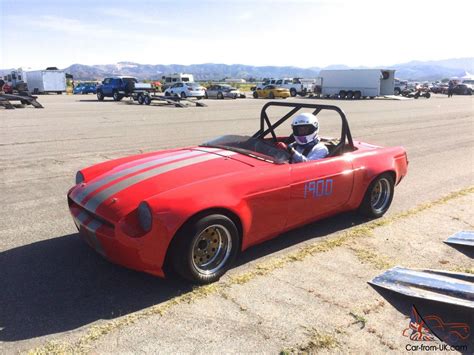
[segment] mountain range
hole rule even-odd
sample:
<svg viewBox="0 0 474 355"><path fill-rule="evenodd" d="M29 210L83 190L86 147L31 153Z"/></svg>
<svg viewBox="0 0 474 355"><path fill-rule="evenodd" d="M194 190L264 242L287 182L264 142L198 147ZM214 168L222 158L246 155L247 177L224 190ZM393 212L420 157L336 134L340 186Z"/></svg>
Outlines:
<svg viewBox="0 0 474 355"><path fill-rule="evenodd" d="M140 79L160 79L164 75L172 73L189 73L194 75L196 80L221 80L225 78L242 78L246 79L253 78L257 79L273 77L303 77L308 78L317 77L321 69L346 69L371 68L369 67L351 67L344 65L333 65L326 67L301 68L293 66L256 66L237 64L230 65L209 63L186 65L173 64L169 65L157 64L142 64L130 62L120 62L115 64L93 65L74 64L64 69L67 73L72 74L76 80L100 80L107 76L118 75L125 75L134 76ZM396 69L396 78L421 81L430 80L439 80L444 78L464 76L468 73L474 73L474 58L460 58L431 61L415 61L389 66L380 66L376 68Z"/></svg>

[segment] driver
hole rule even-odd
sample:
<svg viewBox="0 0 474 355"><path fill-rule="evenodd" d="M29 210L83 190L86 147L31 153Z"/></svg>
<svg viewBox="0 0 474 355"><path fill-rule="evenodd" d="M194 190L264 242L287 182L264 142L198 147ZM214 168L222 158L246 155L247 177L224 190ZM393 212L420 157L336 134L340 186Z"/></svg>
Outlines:
<svg viewBox="0 0 474 355"><path fill-rule="evenodd" d="M325 158L329 154L327 147L321 142L318 135L319 129L319 122L315 115L308 113L303 113L298 115L293 119L292 126L295 142L289 145L282 142L277 143L278 148L286 150L290 153L290 163L296 163L303 162Z"/></svg>

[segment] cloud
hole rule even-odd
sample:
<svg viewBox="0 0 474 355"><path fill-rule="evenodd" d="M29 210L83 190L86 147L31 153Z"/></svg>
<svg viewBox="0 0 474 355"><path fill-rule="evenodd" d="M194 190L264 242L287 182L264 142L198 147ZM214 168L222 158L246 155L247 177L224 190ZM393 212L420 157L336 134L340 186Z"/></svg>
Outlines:
<svg viewBox="0 0 474 355"><path fill-rule="evenodd" d="M133 13L127 10L118 8L100 8L99 12L106 16L114 18L118 20L124 20L144 25L152 25L156 26L156 25L160 26L169 25L170 23L169 21L158 19L156 13L148 13L149 17L145 17L142 13L138 14L137 13Z"/></svg>
<svg viewBox="0 0 474 355"><path fill-rule="evenodd" d="M251 20L254 16L254 14L248 11L249 12L244 12L236 16L236 19L239 21L247 21Z"/></svg>

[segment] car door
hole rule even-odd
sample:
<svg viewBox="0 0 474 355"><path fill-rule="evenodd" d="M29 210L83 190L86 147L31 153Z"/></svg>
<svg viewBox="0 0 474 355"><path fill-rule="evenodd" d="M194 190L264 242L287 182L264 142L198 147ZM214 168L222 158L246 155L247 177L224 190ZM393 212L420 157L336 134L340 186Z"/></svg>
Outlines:
<svg viewBox="0 0 474 355"><path fill-rule="evenodd" d="M103 82L102 91L104 95L111 95L112 93L112 88L111 83L112 79L110 78L105 78Z"/></svg>
<svg viewBox="0 0 474 355"><path fill-rule="evenodd" d="M214 97L212 98L216 97L217 93L217 87L216 85L212 85L212 87L211 85L207 91L208 98L209 97Z"/></svg>
<svg viewBox="0 0 474 355"><path fill-rule="evenodd" d="M169 91L171 95L174 95L175 93L176 85L178 84L174 84L170 87Z"/></svg>
<svg viewBox="0 0 474 355"><path fill-rule="evenodd" d="M251 176L251 184L246 179L242 188L246 191L245 200L251 214L251 224L247 236L243 242L245 248L250 245L258 243L280 234L285 227L287 222L290 198L290 172L291 166L288 164L269 164L265 166L255 167L255 170Z"/></svg>
<svg viewBox="0 0 474 355"><path fill-rule="evenodd" d="M182 91L183 85L182 83L176 83L173 88L172 92L174 95L178 95L179 96Z"/></svg>
<svg viewBox="0 0 474 355"><path fill-rule="evenodd" d="M314 161L292 164L291 167L291 194L290 205L289 226L294 226L299 225L313 221L323 216L335 213L342 208L349 199L352 192L353 184L353 169L351 160L344 156L332 157Z"/></svg>

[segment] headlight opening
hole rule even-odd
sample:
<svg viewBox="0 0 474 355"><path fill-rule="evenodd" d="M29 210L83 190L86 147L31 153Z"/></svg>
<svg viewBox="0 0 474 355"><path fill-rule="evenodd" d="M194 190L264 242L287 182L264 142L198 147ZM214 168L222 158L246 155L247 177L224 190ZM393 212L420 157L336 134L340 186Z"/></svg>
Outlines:
<svg viewBox="0 0 474 355"><path fill-rule="evenodd" d="M138 218L140 226L145 232L149 232L151 230L152 224L152 214L151 210L149 206L146 202L141 202L138 207Z"/></svg>

